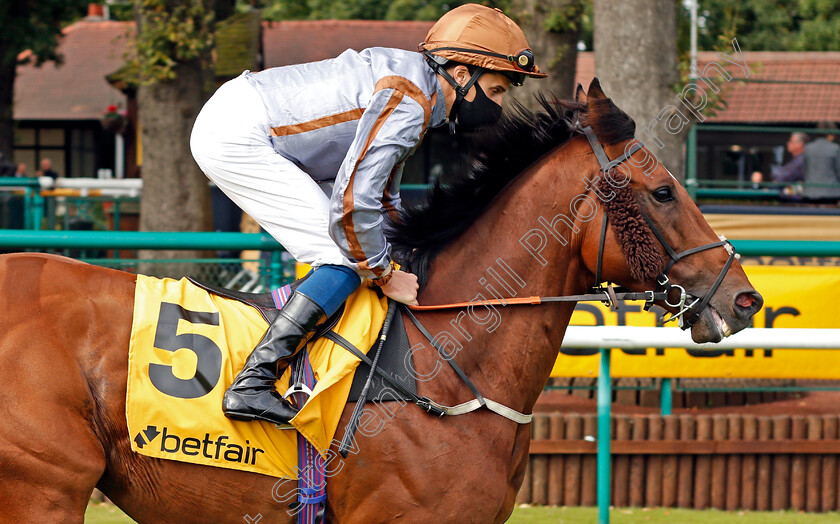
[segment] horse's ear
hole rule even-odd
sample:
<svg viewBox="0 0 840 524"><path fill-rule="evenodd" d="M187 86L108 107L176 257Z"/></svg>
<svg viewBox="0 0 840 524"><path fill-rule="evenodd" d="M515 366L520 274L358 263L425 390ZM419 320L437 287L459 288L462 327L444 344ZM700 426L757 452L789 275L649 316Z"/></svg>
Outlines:
<svg viewBox="0 0 840 524"><path fill-rule="evenodd" d="M575 101L579 103L586 104L587 102L587 95L582 85L578 82L575 92Z"/></svg>
<svg viewBox="0 0 840 524"><path fill-rule="evenodd" d="M589 100L598 99L606 99L607 97L604 93L602 89L599 81L596 76L591 82L589 87L587 96Z"/></svg>

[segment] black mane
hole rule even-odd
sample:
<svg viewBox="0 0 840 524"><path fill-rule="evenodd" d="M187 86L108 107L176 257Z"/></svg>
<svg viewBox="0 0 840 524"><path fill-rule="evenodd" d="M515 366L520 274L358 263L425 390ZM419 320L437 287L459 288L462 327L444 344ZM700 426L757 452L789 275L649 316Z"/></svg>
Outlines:
<svg viewBox="0 0 840 524"><path fill-rule="evenodd" d="M533 111L517 102L494 129L484 133L475 141L476 147L471 153L469 167L466 173L456 184L444 185L438 182L431 188L426 203L402 211L402 224L394 224L388 235L393 248L393 257L409 271L418 275L421 283L425 282L428 263L443 248L472 224L504 189L532 164L546 154L580 133L578 126L591 125L604 144L615 143L633 138L635 134L635 123L608 99L590 100L588 114L586 104L537 96L541 110Z"/></svg>

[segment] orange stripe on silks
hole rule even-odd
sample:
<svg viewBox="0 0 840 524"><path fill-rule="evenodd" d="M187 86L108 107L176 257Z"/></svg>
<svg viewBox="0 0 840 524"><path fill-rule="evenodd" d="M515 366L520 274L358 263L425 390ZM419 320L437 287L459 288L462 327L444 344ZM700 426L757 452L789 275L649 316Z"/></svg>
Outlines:
<svg viewBox="0 0 840 524"><path fill-rule="evenodd" d="M385 89L392 89L405 94L417 102L424 109L424 116L423 129L425 130L430 119L432 104L423 91L413 83L404 77L394 75L385 77L379 80L375 86L375 92Z"/></svg>
<svg viewBox="0 0 840 524"><path fill-rule="evenodd" d="M384 273L384 269L378 267L374 268L369 265L366 259L357 263L360 269L373 271L376 277L380 277Z"/></svg>
<svg viewBox="0 0 840 524"><path fill-rule="evenodd" d="M390 76L382 78L378 81L375 87L375 92L382 89L391 88L406 94L418 103L424 109L424 117L423 128L420 134L418 142L406 156L406 158L414 153L422 141L428 129L429 120L431 115L431 108L435 105L437 97L437 91L433 93L431 100L413 83L403 77L395 76ZM396 165L390 174L385 189L383 196L383 202L391 200L392 196L390 190L393 184L393 180L396 173L404 161ZM395 206L391 205L384 205L383 208L393 221L400 222L401 220Z"/></svg>
<svg viewBox="0 0 840 524"><path fill-rule="evenodd" d="M342 221L345 234L351 254L358 262L359 267L364 270L372 270L377 277L385 270L378 268L370 268L367 263L367 258L356 235L352 218L352 214L355 209L353 191L355 176L359 166L363 160L378 132L405 96L399 91L395 91L388 101L372 127L364 146L355 164L346 189L343 196L343 212Z"/></svg>
<svg viewBox="0 0 840 524"><path fill-rule="evenodd" d="M287 136L307 132L342 123L360 119L364 111L361 107L347 111L327 116L310 121L286 126L274 127L271 128L271 136Z"/></svg>
<svg viewBox="0 0 840 524"><path fill-rule="evenodd" d="M402 223L402 219L399 214L396 207L392 204L388 204L390 205L384 206L385 213L386 212L394 223L398 224Z"/></svg>

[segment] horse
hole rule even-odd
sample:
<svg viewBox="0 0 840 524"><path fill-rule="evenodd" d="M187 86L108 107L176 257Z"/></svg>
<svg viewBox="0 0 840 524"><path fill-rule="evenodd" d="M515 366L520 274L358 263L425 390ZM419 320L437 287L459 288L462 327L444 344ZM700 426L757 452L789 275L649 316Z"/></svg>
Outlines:
<svg viewBox="0 0 840 524"><path fill-rule="evenodd" d="M585 92L579 85L574 101L542 100L539 111L519 107L479 143L469 169L459 184L434 187L426 205L408 211L390 234L394 250L408 268L422 277L419 304L446 304L470 301L470 306L415 312L418 319L447 351L444 358L411 322L405 321L419 394L450 405L474 399L474 394L444 360L456 361L478 391L515 411L530 414L549 377L575 304L573 300L529 306L513 304L513 296L574 296L605 280L641 293L668 287L683 299L657 297L656 304L675 315L692 316L691 331L694 341L716 341L749 325L762 303L727 244L719 240L682 186L635 138L635 123L607 97L595 79ZM296 482L258 474L157 459L132 453L126 423L126 372L136 276L47 254L20 253L0 256L0 445L2 522L81 522L94 486L137 522L294 522ZM482 408L460 416L435 417L407 403L389 402L381 412L376 432L357 433L352 454L330 463L325 514L328 522L504 522L511 514L528 458L529 427ZM353 406L350 402L344 409L338 433L347 426Z"/></svg>

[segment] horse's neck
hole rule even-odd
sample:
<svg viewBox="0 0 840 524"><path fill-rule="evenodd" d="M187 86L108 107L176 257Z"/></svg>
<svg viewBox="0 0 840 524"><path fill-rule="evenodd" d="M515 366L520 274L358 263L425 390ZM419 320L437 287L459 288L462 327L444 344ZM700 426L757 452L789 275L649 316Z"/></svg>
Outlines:
<svg viewBox="0 0 840 524"><path fill-rule="evenodd" d="M583 182L570 176L560 177L562 170L559 160L548 158L509 187L464 234L441 252L430 266L428 282L420 296L420 304L438 304L473 300L477 307L457 310L446 316L446 323L429 327L433 335L445 330L465 346L456 359L484 394L513 408L530 410L548 378L573 308L571 304L534 306L514 305L489 307L480 305L482 300L497 298L577 294L585 287L581 274L585 272L580 256L581 232L577 233L557 227L565 233L566 246L548 232L541 217L549 222L561 211L568 212L571 199L584 191ZM519 241L535 229L540 229L547 242L540 254L545 265ZM535 243L538 234L530 240Z"/></svg>

